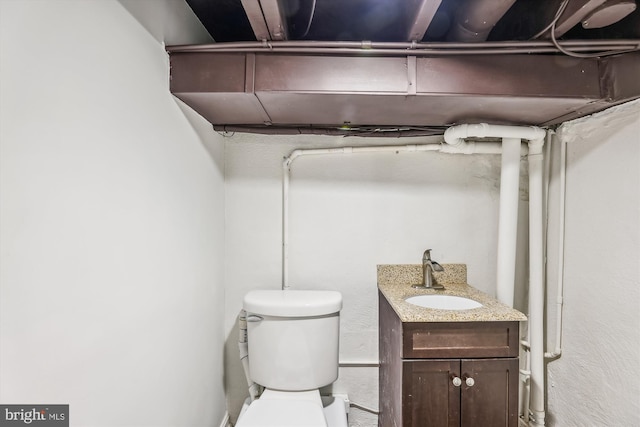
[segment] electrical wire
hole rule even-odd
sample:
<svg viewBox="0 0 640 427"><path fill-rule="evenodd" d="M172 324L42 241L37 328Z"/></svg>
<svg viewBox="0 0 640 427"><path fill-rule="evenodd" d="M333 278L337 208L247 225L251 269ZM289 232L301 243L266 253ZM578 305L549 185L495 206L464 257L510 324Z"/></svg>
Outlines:
<svg viewBox="0 0 640 427"><path fill-rule="evenodd" d="M353 407L361 410L367 412L371 413L375 415L380 415L380 412L377 410L351 401L349 404L350 407Z"/></svg>
<svg viewBox="0 0 640 427"><path fill-rule="evenodd" d="M316 6L316 0L313 0L312 7L308 23L306 29L304 33L301 37L302 38L306 37L308 34L314 17Z"/></svg>
<svg viewBox="0 0 640 427"><path fill-rule="evenodd" d="M552 21L543 29L532 37L531 39L534 40L540 37L548 31L553 27L555 26L555 25L566 8L568 4L569 0L563 0L558 9Z"/></svg>
<svg viewBox="0 0 640 427"><path fill-rule="evenodd" d="M568 56L579 58L596 58L618 54L628 53L640 50L640 47L637 48L619 51L620 50L614 50L599 52L591 54L584 54L569 50L562 47L557 41L555 35L555 23L551 29L551 40L555 47L562 53Z"/></svg>
<svg viewBox="0 0 640 427"><path fill-rule="evenodd" d="M548 31L550 31L550 35L551 41L557 50L568 56L578 58L596 58L618 54L628 53L640 50L640 45L633 49L623 50L612 50L587 54L576 52L562 47L558 42L556 38L556 25L559 19L565 10L570 0L563 0L558 9L552 21L542 30L532 37L532 39L536 39L544 34Z"/></svg>

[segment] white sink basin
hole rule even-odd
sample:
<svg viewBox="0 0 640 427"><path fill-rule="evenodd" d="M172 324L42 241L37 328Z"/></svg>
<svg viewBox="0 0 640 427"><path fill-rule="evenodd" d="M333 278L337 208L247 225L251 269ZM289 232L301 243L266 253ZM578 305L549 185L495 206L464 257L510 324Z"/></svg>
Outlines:
<svg viewBox="0 0 640 427"><path fill-rule="evenodd" d="M482 307L482 304L474 300L462 297L447 295L421 295L407 298L405 301L411 304L426 308L449 310L467 310Z"/></svg>

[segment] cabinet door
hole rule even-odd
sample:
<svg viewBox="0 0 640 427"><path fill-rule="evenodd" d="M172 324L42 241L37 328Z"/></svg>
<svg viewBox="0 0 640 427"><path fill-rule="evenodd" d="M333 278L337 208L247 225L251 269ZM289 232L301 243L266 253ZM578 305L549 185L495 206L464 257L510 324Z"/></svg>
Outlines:
<svg viewBox="0 0 640 427"><path fill-rule="evenodd" d="M453 378L459 376L460 360L404 360L403 365L403 427L460 427L460 387L451 385Z"/></svg>
<svg viewBox="0 0 640 427"><path fill-rule="evenodd" d="M463 359L461 363L461 376L462 380L461 393L461 427L518 427L518 389L519 367L518 359ZM471 379L468 383L467 378Z"/></svg>

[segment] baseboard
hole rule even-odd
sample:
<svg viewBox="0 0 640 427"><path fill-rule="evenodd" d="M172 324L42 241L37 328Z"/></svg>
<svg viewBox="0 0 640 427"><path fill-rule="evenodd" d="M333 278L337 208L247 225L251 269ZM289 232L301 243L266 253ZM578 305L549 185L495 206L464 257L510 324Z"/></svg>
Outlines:
<svg viewBox="0 0 640 427"><path fill-rule="evenodd" d="M224 416L220 424L220 427L232 427L232 425L231 425L228 412L225 412Z"/></svg>

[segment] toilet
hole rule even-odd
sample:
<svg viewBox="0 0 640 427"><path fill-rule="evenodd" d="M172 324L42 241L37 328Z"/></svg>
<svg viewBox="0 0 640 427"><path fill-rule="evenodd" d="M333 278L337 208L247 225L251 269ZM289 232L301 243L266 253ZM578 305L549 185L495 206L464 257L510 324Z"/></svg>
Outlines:
<svg viewBox="0 0 640 427"><path fill-rule="evenodd" d="M339 402L337 398L330 405L320 397L319 389L336 381L338 373L339 313L342 307L342 295L336 291L306 290L254 290L245 295L243 307L246 312L249 353L249 370L251 379L265 388L261 396L249 404L240 415L235 427L348 427L344 402Z"/></svg>

